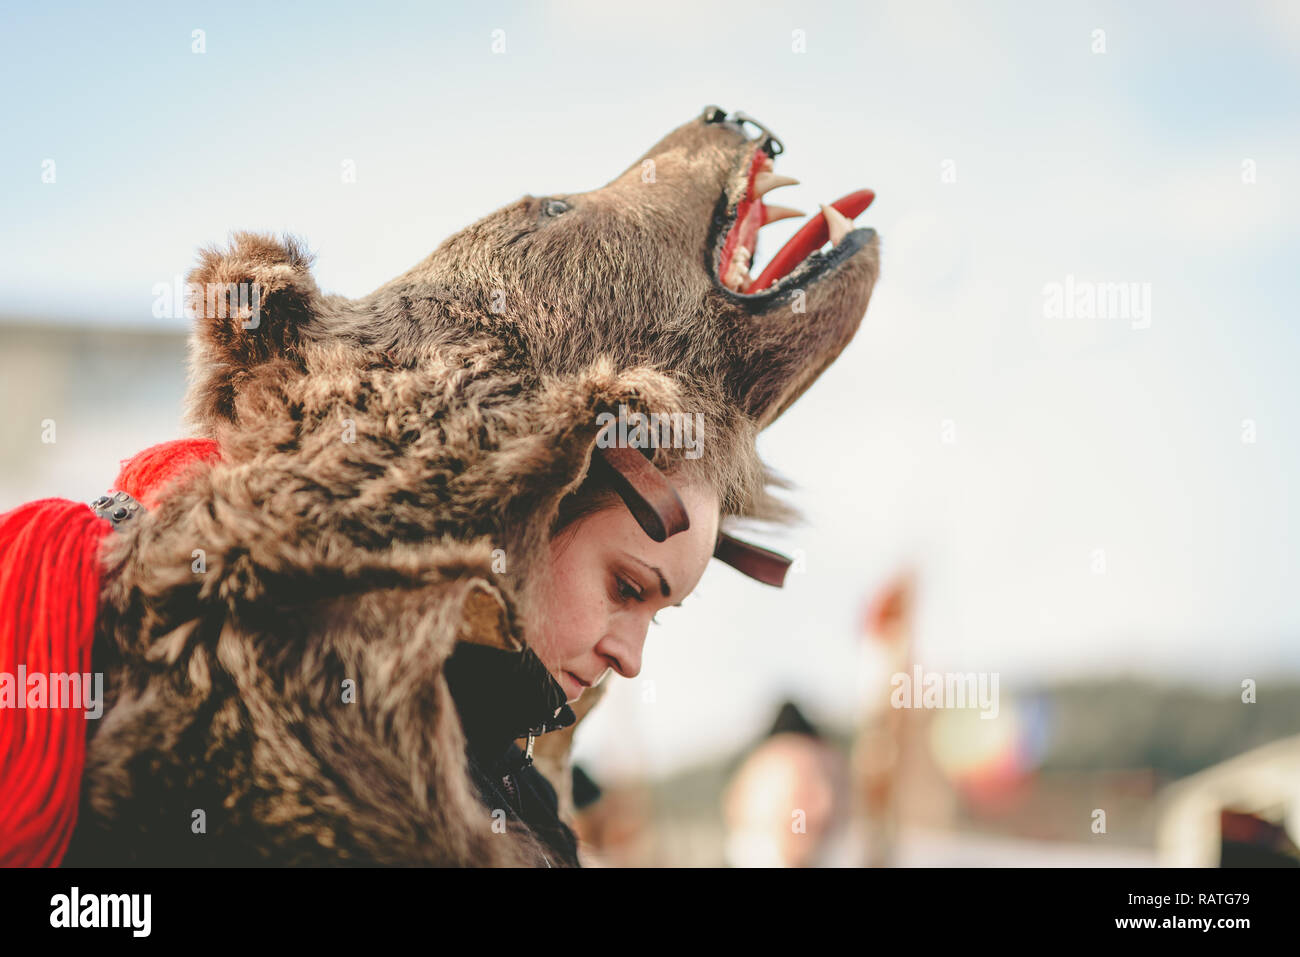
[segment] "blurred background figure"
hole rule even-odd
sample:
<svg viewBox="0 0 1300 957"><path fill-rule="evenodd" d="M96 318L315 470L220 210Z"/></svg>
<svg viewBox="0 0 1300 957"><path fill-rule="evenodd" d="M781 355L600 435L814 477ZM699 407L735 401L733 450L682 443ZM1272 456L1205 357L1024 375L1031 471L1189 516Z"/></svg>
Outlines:
<svg viewBox="0 0 1300 957"><path fill-rule="evenodd" d="M827 741L805 717L794 702L784 701L768 735L743 761L723 794L726 863L735 867L830 867L856 865L852 840L851 804L846 763L841 751Z"/></svg>
<svg viewBox="0 0 1300 957"><path fill-rule="evenodd" d="M1300 744L1299 734L1258 747L1171 784L1162 794L1156 840L1161 863L1170 866L1211 867L1300 867Z"/></svg>
<svg viewBox="0 0 1300 957"><path fill-rule="evenodd" d="M575 765L573 787L575 831L579 839L580 858L584 867L629 867L661 865L668 862L661 860L652 823L652 805L647 789L639 783L623 783L600 788L581 765Z"/></svg>
<svg viewBox="0 0 1300 957"><path fill-rule="evenodd" d="M912 654L915 581L912 572L901 572L870 600L863 619L864 646L859 678L859 712L857 733L852 744L851 759L854 805L862 824L861 863L866 866L889 866L893 860L898 828L898 781L906 727L900 710L888 707L891 675L909 671Z"/></svg>

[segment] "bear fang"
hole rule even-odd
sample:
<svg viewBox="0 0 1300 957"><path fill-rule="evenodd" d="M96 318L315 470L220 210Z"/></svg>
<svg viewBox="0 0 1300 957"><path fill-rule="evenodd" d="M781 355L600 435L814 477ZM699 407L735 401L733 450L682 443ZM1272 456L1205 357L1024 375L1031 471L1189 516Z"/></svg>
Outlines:
<svg viewBox="0 0 1300 957"><path fill-rule="evenodd" d="M52 911L49 924L55 928L131 927L135 937L148 937L151 930L151 894L98 894L80 895L78 886L72 886L70 895L58 894L51 898Z"/></svg>

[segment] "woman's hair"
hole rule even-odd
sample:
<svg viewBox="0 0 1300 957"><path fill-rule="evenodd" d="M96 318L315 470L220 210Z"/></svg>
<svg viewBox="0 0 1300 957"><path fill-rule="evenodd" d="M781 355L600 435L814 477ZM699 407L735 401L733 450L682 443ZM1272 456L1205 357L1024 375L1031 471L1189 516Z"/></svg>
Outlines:
<svg viewBox="0 0 1300 957"><path fill-rule="evenodd" d="M592 464L581 484L560 501L556 518L551 527L551 537L555 538L567 529L571 528L580 520L609 507L626 507L613 483L609 467L598 463L593 456ZM690 481L694 477L691 470L684 467L679 461L669 465L663 474L672 482Z"/></svg>
<svg viewBox="0 0 1300 957"><path fill-rule="evenodd" d="M552 526L551 533L553 538L575 525L580 520L604 509L621 503L621 498L611 483L608 474L604 469L591 468L579 487L564 497L559 504L556 518Z"/></svg>

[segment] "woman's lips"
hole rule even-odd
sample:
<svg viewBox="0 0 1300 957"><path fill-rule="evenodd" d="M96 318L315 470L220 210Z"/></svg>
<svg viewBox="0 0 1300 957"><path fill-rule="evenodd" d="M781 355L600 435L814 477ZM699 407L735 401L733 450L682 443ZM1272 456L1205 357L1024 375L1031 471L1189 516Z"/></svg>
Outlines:
<svg viewBox="0 0 1300 957"><path fill-rule="evenodd" d="M582 691L586 688L590 686L589 683L584 682L571 672L565 671L564 673L572 687L575 698L581 695Z"/></svg>

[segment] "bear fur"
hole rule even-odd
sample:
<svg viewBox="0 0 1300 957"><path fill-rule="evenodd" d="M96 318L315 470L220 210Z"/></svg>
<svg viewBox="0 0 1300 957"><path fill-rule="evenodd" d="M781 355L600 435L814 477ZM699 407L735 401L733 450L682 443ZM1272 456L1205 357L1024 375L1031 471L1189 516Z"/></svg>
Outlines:
<svg viewBox="0 0 1300 957"><path fill-rule="evenodd" d="M225 249L205 250L189 279L197 287L187 414L197 434L217 440L222 460L190 470L152 509L107 541L93 667L105 673L106 711L90 732L78 826L69 859L91 864L534 865L534 839L515 824L501 836L466 777L465 740L441 667L458 640L527 649L526 623L542 592L549 534L561 499L588 474L603 412L701 413L704 454L694 460L665 445L650 458L669 477L691 470L719 489L723 518L786 521L794 514L769 491L782 483L758 459L755 437L809 386L854 336L878 272L878 243L872 230L855 230L835 249L762 296L742 297L718 283L715 252L759 144L735 123L711 121L707 114L674 130L609 184L589 193L520 198L446 240L423 262L361 300L321 293L300 242L240 232ZM233 290L243 282L259 292L251 310ZM206 833L192 833L196 810L204 813Z"/></svg>

